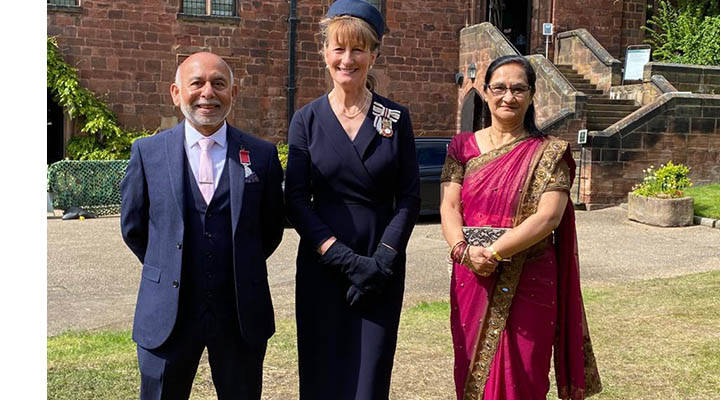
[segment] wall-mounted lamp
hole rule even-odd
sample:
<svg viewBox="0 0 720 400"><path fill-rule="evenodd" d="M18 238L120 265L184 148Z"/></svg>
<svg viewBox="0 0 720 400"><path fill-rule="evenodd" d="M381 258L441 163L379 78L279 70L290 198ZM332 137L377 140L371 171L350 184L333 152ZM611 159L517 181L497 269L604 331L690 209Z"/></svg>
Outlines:
<svg viewBox="0 0 720 400"><path fill-rule="evenodd" d="M467 72L468 76L474 84L475 78L476 80L477 68L475 64L476 63L471 63L468 67Z"/></svg>
<svg viewBox="0 0 720 400"><path fill-rule="evenodd" d="M462 86L464 80L464 76L462 72L459 72L455 74L455 81L456 85L461 86Z"/></svg>

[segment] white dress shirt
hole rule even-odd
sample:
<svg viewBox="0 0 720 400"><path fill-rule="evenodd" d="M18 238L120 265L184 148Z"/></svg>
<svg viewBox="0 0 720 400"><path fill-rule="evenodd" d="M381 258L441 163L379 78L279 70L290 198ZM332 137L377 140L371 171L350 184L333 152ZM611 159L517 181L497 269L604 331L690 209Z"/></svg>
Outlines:
<svg viewBox="0 0 720 400"><path fill-rule="evenodd" d="M214 187L216 190L219 183L220 176L225 165L227 152L227 124L225 121L220 128L208 137L213 139L215 143L209 150L210 155L214 168ZM187 157L194 176L199 187L198 177L201 149L198 143L199 140L206 137L192 127L186 119L185 122L185 135L184 146Z"/></svg>

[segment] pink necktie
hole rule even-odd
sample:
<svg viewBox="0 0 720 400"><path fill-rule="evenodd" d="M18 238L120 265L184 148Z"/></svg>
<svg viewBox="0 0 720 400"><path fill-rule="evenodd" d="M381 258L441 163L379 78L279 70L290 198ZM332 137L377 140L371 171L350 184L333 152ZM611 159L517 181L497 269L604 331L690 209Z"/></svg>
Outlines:
<svg viewBox="0 0 720 400"><path fill-rule="evenodd" d="M198 182L200 190L207 204L209 204L213 196L214 190L214 166L209 151L216 142L210 138L203 138L198 141L198 143L201 149L200 160L198 175Z"/></svg>

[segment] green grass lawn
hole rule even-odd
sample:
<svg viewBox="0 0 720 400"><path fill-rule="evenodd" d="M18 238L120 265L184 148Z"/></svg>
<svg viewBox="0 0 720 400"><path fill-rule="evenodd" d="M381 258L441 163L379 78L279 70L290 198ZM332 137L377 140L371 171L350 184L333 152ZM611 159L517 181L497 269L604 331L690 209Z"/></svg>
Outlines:
<svg viewBox="0 0 720 400"><path fill-rule="evenodd" d="M588 288L584 290L585 303L597 360L605 390L592 399L684 399L720 399L720 270L679 277ZM139 384L134 347L129 332L67 333L48 339L48 399L121 399L136 398ZM418 305L403 312L393 375L391 399L454 399L452 377L452 350L448 323L449 307L446 301ZM278 333L270 340L265 366L264 399L297 399L297 368L294 320L278 320ZM202 362L191 399L215 399L207 362ZM552 388L548 398L557 398Z"/></svg>
<svg viewBox="0 0 720 400"><path fill-rule="evenodd" d="M717 219L720 219L720 183L715 183L711 184L691 187L684 190L685 194L694 198L694 213L699 216Z"/></svg>

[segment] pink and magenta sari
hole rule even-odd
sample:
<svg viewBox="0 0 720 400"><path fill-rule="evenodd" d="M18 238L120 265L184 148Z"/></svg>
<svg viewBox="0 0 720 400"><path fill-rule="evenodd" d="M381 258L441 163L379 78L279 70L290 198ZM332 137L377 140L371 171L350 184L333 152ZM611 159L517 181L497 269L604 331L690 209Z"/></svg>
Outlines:
<svg viewBox="0 0 720 400"><path fill-rule="evenodd" d="M561 223L552 236L513 256L511 262L504 262L490 277L480 277L459 264L454 264L451 285L451 325L455 357L455 376L457 399L512 400L545 399L549 388L550 359L554 348L555 373L560 397L564 399L582 399L600 391L601 386L586 324L580 288L573 204L569 201ZM467 132L456 136L449 147L442 180L462 183L463 224L470 226L515 227L535 212L541 195L547 190L568 190L575 167L566 142L548 138L525 138L484 154L480 154L473 132ZM558 172L561 161L566 163L564 180Z"/></svg>

